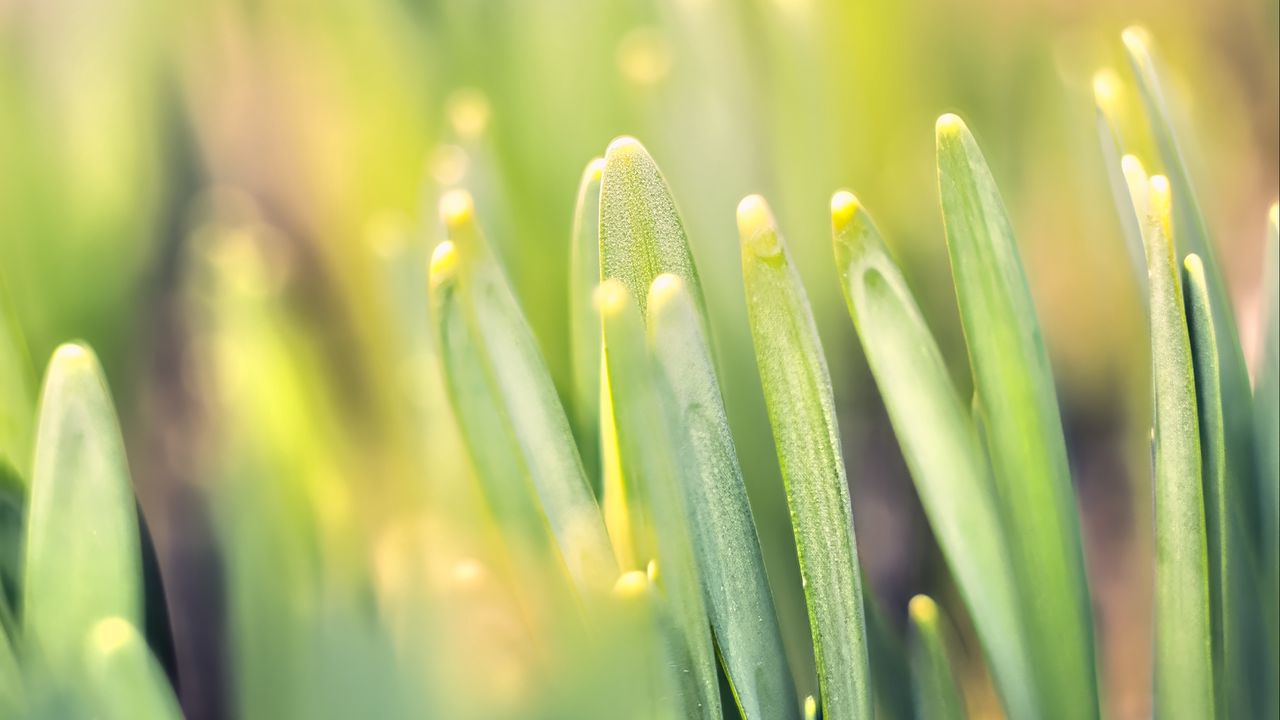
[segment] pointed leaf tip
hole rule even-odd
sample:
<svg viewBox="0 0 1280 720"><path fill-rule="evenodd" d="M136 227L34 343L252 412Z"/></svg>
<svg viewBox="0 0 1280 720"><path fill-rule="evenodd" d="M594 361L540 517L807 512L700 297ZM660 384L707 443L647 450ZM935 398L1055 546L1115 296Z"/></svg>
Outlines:
<svg viewBox="0 0 1280 720"><path fill-rule="evenodd" d="M649 290L647 304L656 312L660 312L663 307L685 290L684 283L680 277L672 273L664 273L657 276L652 283Z"/></svg>
<svg viewBox="0 0 1280 720"><path fill-rule="evenodd" d="M429 262L429 285L433 288L453 278L457 265L457 254L453 241L446 240L438 244L433 252Z"/></svg>
<svg viewBox="0 0 1280 720"><path fill-rule="evenodd" d="M474 216L474 200L468 191L460 189L455 189L447 192L440 199L439 208L441 220L449 229L457 228L470 222Z"/></svg>
<svg viewBox="0 0 1280 720"><path fill-rule="evenodd" d="M967 128L963 120L957 115L953 113L946 113L939 117L936 123L936 133L939 139L950 138L956 138L967 132Z"/></svg>
<svg viewBox="0 0 1280 720"><path fill-rule="evenodd" d="M858 211L860 206L857 197L847 190L840 190L833 195L831 203L832 220L833 228L837 233L846 228Z"/></svg>
<svg viewBox="0 0 1280 720"><path fill-rule="evenodd" d="M938 614L938 608L935 602L929 597L925 595L915 595L909 602L908 610L911 618L916 622L923 625L928 625L936 622Z"/></svg>

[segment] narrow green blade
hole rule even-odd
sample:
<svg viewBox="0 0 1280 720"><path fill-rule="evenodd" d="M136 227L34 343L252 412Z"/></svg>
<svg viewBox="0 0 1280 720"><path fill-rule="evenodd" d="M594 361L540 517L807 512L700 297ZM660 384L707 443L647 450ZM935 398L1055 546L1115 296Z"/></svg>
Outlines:
<svg viewBox="0 0 1280 720"><path fill-rule="evenodd" d="M1001 516L1010 538L1010 556L1022 600L1036 689L1045 717L1098 717L1093 631L1077 513L1053 377L1026 278L1002 200L981 151L960 117L944 114L937 123L939 189L957 297L976 392L980 400Z"/></svg>
<svg viewBox="0 0 1280 720"><path fill-rule="evenodd" d="M749 196L739 205L737 218L742 247L744 282L755 353L786 490L814 643L823 719L830 720L873 717L873 703L861 586L849 493L837 427L830 376L808 300L785 243L762 196Z"/></svg>
<svg viewBox="0 0 1280 720"><path fill-rule="evenodd" d="M1127 253L1131 263L1136 281L1145 294L1146 287L1146 267L1138 215L1134 210L1130 197L1126 176L1122 169L1123 146L1117 117L1119 97L1121 92L1120 80L1114 70L1107 68L1096 73L1093 80L1093 87L1100 145L1111 190L1121 224Z"/></svg>
<svg viewBox="0 0 1280 720"><path fill-rule="evenodd" d="M1258 624L1258 608L1252 596L1257 585L1249 575L1252 564L1242 528L1231 511L1228 478L1226 474L1226 449L1222 417L1222 398L1213 313L1201 257L1192 253L1183 264L1183 287L1193 367L1196 378L1196 409L1198 414L1204 499L1204 527L1206 534L1213 643L1213 688L1217 693L1217 717L1254 717L1251 686L1257 679L1266 685L1267 675L1258 676L1250 656L1257 637L1257 630L1245 630L1245 626Z"/></svg>
<svg viewBox="0 0 1280 720"><path fill-rule="evenodd" d="M928 596L918 595L911 599L909 606L911 663L916 702L916 717L920 720L963 720L966 716L963 698L952 673L947 642L951 632L936 603Z"/></svg>
<svg viewBox="0 0 1280 720"><path fill-rule="evenodd" d="M1239 505L1235 511L1245 520L1249 542L1257 548L1264 547L1260 527L1261 504L1248 480L1254 473L1254 435L1250 406L1251 392L1249 378L1229 292L1217 264L1215 250L1207 229L1176 134L1152 50L1150 35L1141 27L1130 27L1123 32L1122 36L1148 120L1174 200L1170 241L1178 257L1194 252L1202 259L1215 323L1221 374L1229 502Z"/></svg>
<svg viewBox="0 0 1280 720"><path fill-rule="evenodd" d="M111 617L96 624L87 640L85 651L89 696L93 699L92 705L102 720L180 720L183 716L163 671L134 626L122 618Z"/></svg>
<svg viewBox="0 0 1280 720"><path fill-rule="evenodd" d="M510 453L519 460L534 488L570 575L579 588L599 590L610 588L618 572L602 517L585 475L567 419L533 335L518 306L506 279L480 234L470 194L453 190L441 199L441 209L451 246L433 272L433 285L441 285L446 271L453 276L466 325L468 353L475 367L483 371L482 378L510 432L491 437L491 430L468 422L462 426L474 454ZM445 373L457 372L459 366L446 355ZM466 395L458 395L456 405L466 403Z"/></svg>
<svg viewBox="0 0 1280 720"><path fill-rule="evenodd" d="M672 435L683 433L683 427L666 423L655 385L641 316L627 289L616 278L601 285L597 295L604 328L604 351L612 387L618 435L619 459L630 485L645 507L644 517L650 518L660 574L658 581L668 601L667 605L680 638L681 650L673 655L680 666L680 690L685 701L685 717L719 720L722 716L714 652L706 608L700 586L689 516L673 451Z"/></svg>
<svg viewBox="0 0 1280 720"><path fill-rule="evenodd" d="M848 308L928 519L972 619L1008 717L1043 717L1045 713L1032 678L1031 657L1000 519L991 490L986 461L970 419L967 403L963 403L952 383L940 351L902 275L891 258L873 222L851 193L839 192L832 200L834 252Z"/></svg>
<svg viewBox="0 0 1280 720"><path fill-rule="evenodd" d="M1253 414L1256 431L1258 482L1261 509L1263 514L1264 542L1260 558L1262 592L1259 597L1269 635L1267 639L1269 668L1263 668L1263 677L1272 680L1261 684L1261 706L1256 709L1260 717L1274 716L1280 712L1280 686L1273 681L1280 669L1280 204L1273 204L1270 209L1263 286L1262 339L1253 400Z"/></svg>
<svg viewBox="0 0 1280 720"><path fill-rule="evenodd" d="M21 717L24 691L23 685L24 681L22 670L18 663L11 640L6 630L0 628L0 716L7 717Z"/></svg>
<svg viewBox="0 0 1280 720"><path fill-rule="evenodd" d="M875 692L876 708L876 717L886 720L909 720L915 716L910 667L903 638L887 617L865 577L865 572L861 572L868 644L868 652Z"/></svg>
<svg viewBox="0 0 1280 720"><path fill-rule="evenodd" d="M95 624L106 617L118 616L137 626L143 622L143 582L135 501L121 435L112 401L96 357L86 346L71 344L57 348L46 371L37 431L26 540L23 615L25 648L40 658L54 675L79 669L84 640Z"/></svg>
<svg viewBox="0 0 1280 720"><path fill-rule="evenodd" d="M600 319L592 305L593 292L601 280L600 247L600 188L604 162L597 157L590 162L584 172L579 186L573 226L569 280L570 332L573 383L572 422L587 474L598 497L601 490L600 379L601 343Z"/></svg>
<svg viewBox="0 0 1280 720"><path fill-rule="evenodd" d="M600 223L601 263L604 279L617 278L626 285L644 315L650 285L661 273L672 273L683 279L705 325L705 307L700 283L681 219L666 182L657 165L641 144L633 138L621 137L611 143L606 152L601 187Z"/></svg>
<svg viewBox="0 0 1280 720"><path fill-rule="evenodd" d="M1179 275L1170 238L1170 189L1166 177L1152 176L1145 201L1135 201L1135 207L1150 207L1142 225L1148 265L1155 415L1154 420L1154 478L1156 547L1154 711L1158 717L1210 718L1215 713L1208 564L1201 454L1193 360Z"/></svg>
<svg viewBox="0 0 1280 720"><path fill-rule="evenodd" d="M654 280L647 302L649 340L658 365L659 392L671 401L667 409L686 429L675 451L691 516L696 556L714 637L735 698L745 720L797 718L801 710L790 676L752 514L730 432L716 373L696 302L683 280L673 274L661 274Z"/></svg>
<svg viewBox="0 0 1280 720"><path fill-rule="evenodd" d="M431 259L429 287L432 319L435 327L445 387L484 498L497 524L506 536L515 561L545 562L554 552L549 527L520 452L518 441L477 353L477 343L470 326L459 280L457 251L451 242L445 241L436 248Z"/></svg>

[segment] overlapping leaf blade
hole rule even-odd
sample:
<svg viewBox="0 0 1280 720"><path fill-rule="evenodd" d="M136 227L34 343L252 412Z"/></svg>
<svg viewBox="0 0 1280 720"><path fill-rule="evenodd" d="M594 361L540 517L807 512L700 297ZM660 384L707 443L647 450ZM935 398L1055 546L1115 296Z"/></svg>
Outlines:
<svg viewBox="0 0 1280 720"><path fill-rule="evenodd" d="M1155 637L1155 713L1161 717L1209 718L1215 713L1208 561L1200 438L1194 370L1182 289L1169 232L1171 226L1169 184L1163 176L1152 176L1146 199L1135 199L1135 207L1149 207L1142 224L1147 259L1155 407L1154 428L1154 477L1156 546Z"/></svg>
<svg viewBox="0 0 1280 720"><path fill-rule="evenodd" d="M1011 540L1010 553L1033 657L1033 678L1044 717L1098 717L1098 709L1092 621L1084 568L1079 526L1053 377L1026 278L1002 200L980 150L961 119L946 114L937 123L939 189L956 292L976 393L980 401L1001 517Z"/></svg>
<svg viewBox="0 0 1280 720"><path fill-rule="evenodd" d="M751 195L739 206L738 217L746 297L757 362L786 489L812 631L823 717L832 720L873 717L873 706L861 583L848 487L837 427L830 377L808 300L786 245L763 198Z"/></svg>
<svg viewBox="0 0 1280 720"><path fill-rule="evenodd" d="M966 716L963 699L952 672L947 645L951 632L936 603L926 595L916 595L909 604L911 662L917 712L917 717L923 720L963 720Z"/></svg>
<svg viewBox="0 0 1280 720"><path fill-rule="evenodd" d="M146 642L131 624L120 618L108 618L98 622L87 639L85 653L87 692L99 717L103 720L180 720L183 716L163 671L148 648Z"/></svg>
<svg viewBox="0 0 1280 720"><path fill-rule="evenodd" d="M143 582L135 501L118 422L98 361L87 347L72 344L59 347L48 365L40 405L26 538L23 592L24 646L54 674L78 672L84 639L99 620L119 615L136 627L143 623Z"/></svg>
<svg viewBox="0 0 1280 720"><path fill-rule="evenodd" d="M569 425L534 337L519 308L509 286L480 233L469 194L455 190L441 199L442 214L449 236L451 260L435 264L432 285L442 289L446 276L456 282L466 339L441 336L442 347L450 341L460 354L444 351L446 374L468 374L467 388L483 383L492 404L483 410L490 422L495 411L503 422L497 425L463 422L463 432L473 436L467 441L477 465L486 466L480 455L506 452L520 464L520 475L531 482L571 578L580 588L598 590L611 587L618 570L598 506L591 492ZM454 390L455 411L461 419L469 416L469 397ZM493 482L509 481L512 476L493 476ZM463 384L457 377L449 381L451 386ZM473 363L472 369L463 370L461 364ZM495 427L505 427L506 432L494 433Z"/></svg>
<svg viewBox="0 0 1280 720"><path fill-rule="evenodd" d="M597 157L587 165L579 185L572 233L569 293L571 356L573 375L572 421L587 474L599 496L601 473L600 403L601 399L601 336L600 319L592 305L593 292L601 280L600 249L600 188L604 161Z"/></svg>
<svg viewBox="0 0 1280 720"><path fill-rule="evenodd" d="M714 637L736 701L746 720L799 717L800 709L788 668L754 523L703 324L696 302L682 279L669 273L657 277L648 295L647 322L650 344L657 364L659 391L670 403L667 409L686 429L677 440L676 455L691 516L696 557Z"/></svg>
<svg viewBox="0 0 1280 720"><path fill-rule="evenodd" d="M1021 615L1019 598L1007 553L1007 544L994 498L986 460L969 417L969 410L954 388L939 349L899 269L892 260L871 219L850 193L840 192L832 200L835 257L849 311L930 524L973 621L1007 715L1011 717L1039 717L1044 712L1032 678L1031 655Z"/></svg>
<svg viewBox="0 0 1280 720"><path fill-rule="evenodd" d="M714 651L696 563L689 514L682 486L683 475L674 455L672 437L683 433L683 426L671 423L664 415L664 405L653 380L653 370L646 344L643 321L629 293L619 280L609 280L597 292L604 329L604 351L611 383L617 390L613 394L613 412L617 421L620 463L646 509L645 516L651 520L660 584L681 646L672 654L678 664L686 717L718 720L722 717Z"/></svg>

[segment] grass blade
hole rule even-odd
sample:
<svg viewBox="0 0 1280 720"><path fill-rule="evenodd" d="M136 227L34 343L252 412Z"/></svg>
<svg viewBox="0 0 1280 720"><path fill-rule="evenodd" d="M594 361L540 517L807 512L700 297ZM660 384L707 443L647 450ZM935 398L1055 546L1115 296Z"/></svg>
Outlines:
<svg viewBox="0 0 1280 720"><path fill-rule="evenodd" d="M681 219L666 182L657 165L641 144L633 138L623 136L613 141L607 149L601 184L600 232L603 278L617 278L628 288L644 316L650 284L662 273L671 273L683 279L705 326L705 307L700 282Z"/></svg>
<svg viewBox="0 0 1280 720"><path fill-rule="evenodd" d="M509 433L492 439L499 444L490 445L489 429L469 423L462 425L473 437L467 441L474 455L507 452L517 459L536 491L571 578L579 588L601 590L611 587L618 572L602 517L587 480L566 417L532 333L519 308L509 286L480 233L469 193L453 190L441 199L441 212L452 248L433 272L432 286L442 285L445 269L457 284L457 295L468 332L466 341L474 366L483 370L483 378ZM446 372L457 372L458 366L446 351ZM467 395L456 395L455 407L467 403ZM442 345L451 338L441 336Z"/></svg>
<svg viewBox="0 0 1280 720"><path fill-rule="evenodd" d="M1036 689L1045 717L1098 717L1093 631L1077 514L1053 377L1029 289L1002 200L978 146L960 117L944 114L937 123L939 189L957 297L976 392L980 400L1001 516L1011 539L1010 556L1022 599Z"/></svg>
<svg viewBox="0 0 1280 720"><path fill-rule="evenodd" d="M911 660L917 717L921 720L963 720L966 716L963 699L952 673L946 639L951 637L951 632L936 603L928 596L918 595L911 599L909 606Z"/></svg>
<svg viewBox="0 0 1280 720"><path fill-rule="evenodd" d="M1280 713L1280 687L1273 681L1280 669L1280 203L1270 207L1263 287L1263 323L1261 354L1257 368L1253 402L1253 412L1257 444L1257 463L1264 533L1263 552L1260 557L1263 591L1260 595L1265 614L1264 623L1269 631L1267 657L1270 667L1263 670L1263 676L1270 679L1259 686L1263 694L1258 712L1263 718Z"/></svg>
<svg viewBox="0 0 1280 720"><path fill-rule="evenodd" d="M112 401L96 357L86 346L69 344L57 348L47 368L40 406L26 536L23 615L25 648L37 655L53 673L74 673L80 666L84 639L99 620L118 615L137 627L143 622L143 582L135 501L121 435Z"/></svg>
<svg viewBox="0 0 1280 720"><path fill-rule="evenodd" d="M1133 210L1126 174L1122 171L1122 157L1123 145L1119 131L1118 106L1121 89L1120 80L1113 69L1107 68L1094 75L1093 88L1098 130L1104 165L1108 174L1109 183L1122 227L1126 250L1131 263L1136 281L1145 294L1146 268L1138 213Z"/></svg>
<svg viewBox="0 0 1280 720"><path fill-rule="evenodd" d="M1150 210L1142 223L1148 266L1155 408L1154 427L1154 476L1156 548L1154 711L1160 717L1210 718L1215 714L1207 545L1195 379L1183 295L1170 238L1170 190L1168 180L1159 175L1151 177L1146 203Z"/></svg>
<svg viewBox="0 0 1280 720"><path fill-rule="evenodd" d="M660 392L671 401L669 410L686 429L675 454L684 473L683 484L691 514L695 550L709 617L719 652L736 701L746 720L799 717L800 709L787 664L755 526L731 435L711 354L696 301L681 278L664 273L654 280L647 302L649 340L657 362Z"/></svg>
<svg viewBox="0 0 1280 720"><path fill-rule="evenodd" d="M1198 255L1190 254L1185 259L1182 272L1185 310L1192 357L1203 481L1214 668L1216 703L1219 717L1250 716L1234 701L1228 702L1225 694L1227 685L1233 677L1241 681L1247 676L1242 666L1237 668L1236 654L1238 642L1235 625L1239 618L1233 610L1236 573L1247 568L1238 564L1238 558L1248 559L1235 542L1237 538L1227 502L1226 467L1218 358L1215 331L1202 262ZM1228 713L1228 707L1236 708L1236 712Z"/></svg>
<svg viewBox="0 0 1280 720"><path fill-rule="evenodd" d="M575 210L572 236L569 297L571 357L573 377L572 423L587 474L599 497L601 474L601 439L600 426L601 394L601 337L600 318L591 304L594 291L601 279L600 250L600 188L604 162L597 157L589 163L580 182Z"/></svg>
<svg viewBox="0 0 1280 720"><path fill-rule="evenodd" d="M1248 479L1254 475L1253 429L1250 408L1251 393L1249 379L1230 296L1217 264L1215 251L1204 220L1176 134L1152 50L1149 34L1142 27L1130 27L1121 34L1151 129L1173 197L1172 228L1169 240L1178 256L1193 252L1200 257L1204 267L1216 332L1220 365L1228 475L1228 502L1237 504L1236 512L1245 519L1249 541L1257 548L1263 548L1260 525L1258 489L1250 486Z"/></svg>
<svg viewBox="0 0 1280 720"><path fill-rule="evenodd" d="M760 196L748 196L737 208L747 305L756 357L789 504L813 638L823 719L872 718L873 709L861 583L848 487L839 441L830 377L808 300L783 238L779 234L767 204Z"/></svg>
<svg viewBox="0 0 1280 720"><path fill-rule="evenodd" d="M120 617L106 618L96 624L88 638L85 653L89 693L98 716L103 720L180 720L183 716L163 671L139 633L129 622Z"/></svg>
<svg viewBox="0 0 1280 720"><path fill-rule="evenodd" d="M680 647L672 655L681 666L681 692L685 700L685 717L718 720L722 717L714 650L697 568L688 511L672 449L671 434L682 432L684 428L666 423L656 389L641 316L627 289L616 279L602 284L597 294L604 330L607 370L617 391L613 411L617 419L619 458L631 488L637 492L652 523L652 533L660 576L658 581L668 601L666 605L678 634Z"/></svg>
<svg viewBox="0 0 1280 720"><path fill-rule="evenodd" d="M869 216L850 193L840 191L832 200L835 257L849 311L929 521L975 626L1007 714L1011 717L1043 716L1031 677L1031 662L1003 532L992 492L985 458L969 416L969 408L954 388L937 344L928 329L916 303Z"/></svg>

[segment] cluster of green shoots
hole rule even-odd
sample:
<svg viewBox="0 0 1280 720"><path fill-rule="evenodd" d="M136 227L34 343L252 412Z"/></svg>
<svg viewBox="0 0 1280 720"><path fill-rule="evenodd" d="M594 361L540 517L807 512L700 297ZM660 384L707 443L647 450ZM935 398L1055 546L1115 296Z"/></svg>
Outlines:
<svg viewBox="0 0 1280 720"><path fill-rule="evenodd" d="M951 664L947 626L934 600L913 598L905 663L862 584L830 375L804 288L764 197L743 198L737 213L747 313L795 537L813 641L819 696L797 698L722 397L699 274L675 202L657 165L639 142L624 136L586 167L578 196L571 263L572 397L563 404L505 275L485 241L471 194L457 189L443 195L439 210L448 235L430 259L430 302L448 394L482 489L512 553L513 565L559 566L586 625L622 613L645 627L632 650L645 659L652 706L639 716L849 719L874 716L963 717L966 709ZM1005 712L1011 718L1084 718L1100 716L1099 676L1080 528L1054 380L1010 222L983 154L961 118L948 114L936 122L938 190L974 392L971 403L960 395L916 301L867 210L847 191L836 192L830 205L834 266L867 362ZM1160 718L1272 717L1277 710L1280 507L1276 207L1271 208L1263 356L1251 385L1230 302L1173 133L1145 34L1132 28L1123 36L1165 175L1147 175L1140 160L1124 153L1111 109L1122 86L1114 73L1099 73L1097 87L1103 143L1148 302L1151 335L1153 488L1155 509L1154 712Z"/></svg>
<svg viewBox="0 0 1280 720"><path fill-rule="evenodd" d="M747 312L797 546L816 660L818 697L798 698L726 414L699 276L674 199L658 167L638 141L621 137L586 168L578 195L570 277L574 376L569 401L563 403L503 270L486 243L471 194L451 189L439 203L448 237L430 258L429 303L447 392L487 505L503 535L512 586L527 589L523 617L538 618L548 596L570 610L584 637L627 637L612 653L631 668L643 707L627 707L627 717L770 720L791 718L964 717L967 705L953 669L953 635L938 604L923 595L911 600L905 649L862 582L831 380L804 287L764 197L748 196L737 208ZM959 117L945 114L937 123L938 189L974 392L966 403L905 280L868 212L849 191L836 192L830 205L834 266L861 345L944 559L1006 715L1013 718L1098 718L1102 694L1080 530L1053 376L1010 222L979 146ZM1101 73L1096 84L1100 125L1121 215L1149 300L1155 517L1154 712L1161 718L1276 717L1280 641L1280 301L1277 294L1277 209L1271 208L1261 357L1251 383L1229 299L1171 127L1147 43L1139 30L1124 36L1159 157L1145 159L1165 173L1148 176L1142 161L1126 152L1113 112L1122 86L1115 73ZM0 346L0 717L177 719L166 609L146 528L140 519L114 407L93 351L73 343L53 353L37 403L34 375L10 307L3 308ZM232 580L237 691L265 718L275 709L307 707L324 716L322 688L272 685L271 677L339 677L394 706L374 667L342 666L338 657L394 657L364 623L367 597L342 604L295 591L311 571L302 518L265 483L246 483L245 521L230 545L253 578L278 578L281 591ZM306 407L296 392L264 409L263 427L290 421ZM254 458L285 494L293 465ZM283 543L303 561L272 565L272 543ZM261 629L273 629L293 645L272 648ZM386 686L415 688L413 669ZM439 628L449 621L436 616L406 624ZM228 309L268 324L249 304ZM328 621L353 608L350 627ZM429 600L417 607L429 613L447 605Z"/></svg>

